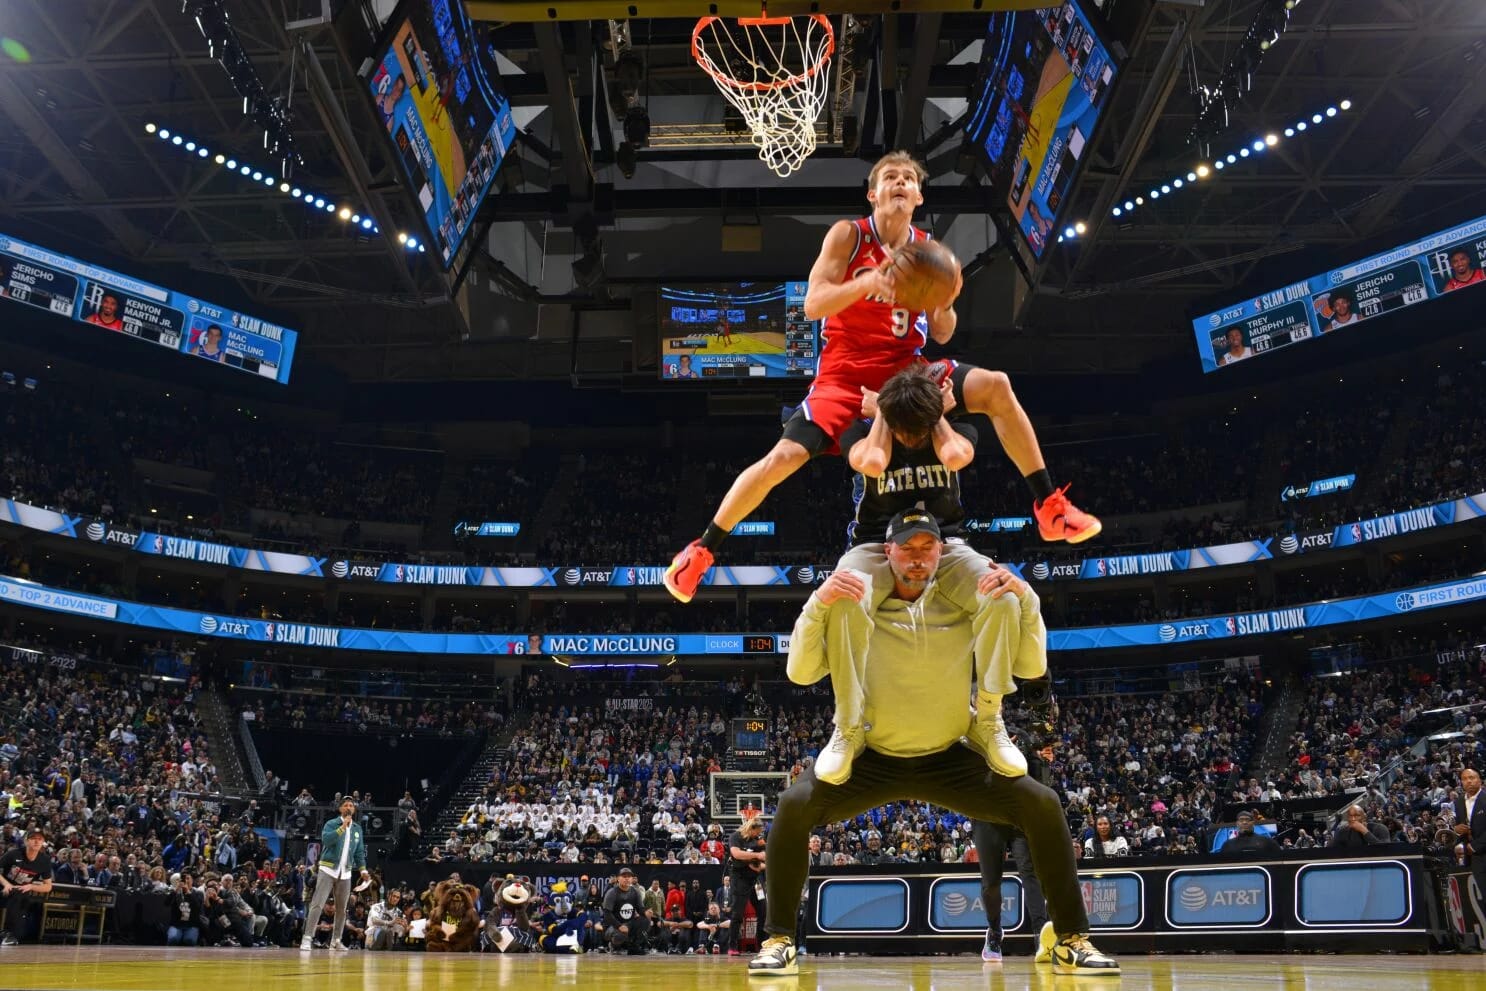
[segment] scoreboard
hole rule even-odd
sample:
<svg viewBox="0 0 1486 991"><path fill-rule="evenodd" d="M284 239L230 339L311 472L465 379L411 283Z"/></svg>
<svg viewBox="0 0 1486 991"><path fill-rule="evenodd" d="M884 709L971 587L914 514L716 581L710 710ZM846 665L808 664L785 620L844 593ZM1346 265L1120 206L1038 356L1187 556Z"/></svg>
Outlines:
<svg viewBox="0 0 1486 991"><path fill-rule="evenodd" d="M735 718L731 721L730 748L740 767L749 767L760 764L768 758L768 737L766 720L758 717Z"/></svg>
<svg viewBox="0 0 1486 991"><path fill-rule="evenodd" d="M1458 291L1486 286L1486 216L1399 247L1271 291L1192 321L1204 373L1335 332L1346 330L1358 323Z"/></svg>
<svg viewBox="0 0 1486 991"><path fill-rule="evenodd" d="M814 376L821 349L819 323L803 316L807 281L750 283L723 283L660 287L660 374L665 381L786 378L810 379Z"/></svg>
<svg viewBox="0 0 1486 991"><path fill-rule="evenodd" d="M161 287L0 233L0 298L50 312L58 316L286 384L290 374L297 337L296 332L192 296Z"/></svg>

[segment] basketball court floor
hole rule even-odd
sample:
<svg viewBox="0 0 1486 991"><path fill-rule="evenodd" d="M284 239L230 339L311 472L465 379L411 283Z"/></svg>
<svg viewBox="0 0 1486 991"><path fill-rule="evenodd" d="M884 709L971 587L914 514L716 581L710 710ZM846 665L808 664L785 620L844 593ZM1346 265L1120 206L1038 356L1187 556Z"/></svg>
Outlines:
<svg viewBox="0 0 1486 991"><path fill-rule="evenodd" d="M608 991L764 991L855 991L859 989L1026 989L1030 991L1067 991L1118 988L1122 991L1219 991L1227 988L1305 991L1475 991L1486 988L1486 955L1454 956L1207 955L1122 958L1123 978L1060 977L1020 956L999 965L984 965L975 957L806 957L797 978L749 979L744 958L460 955L352 952L334 957L322 951L301 955L297 950L179 949L122 947L63 948L26 946L0 950L0 988L84 991L226 991L341 991L397 988L460 991L477 988L536 989L572 987Z"/></svg>

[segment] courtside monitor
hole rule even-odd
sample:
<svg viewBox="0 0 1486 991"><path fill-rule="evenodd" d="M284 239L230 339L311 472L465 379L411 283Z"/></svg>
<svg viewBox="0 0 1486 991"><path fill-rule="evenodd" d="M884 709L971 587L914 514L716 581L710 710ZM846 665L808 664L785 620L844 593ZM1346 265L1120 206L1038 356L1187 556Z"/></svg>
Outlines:
<svg viewBox="0 0 1486 991"><path fill-rule="evenodd" d="M1211 372L1306 341L1349 329L1364 321L1461 291L1486 289L1486 217L1480 217L1384 252L1304 279L1193 320L1193 328L1204 373Z"/></svg>
<svg viewBox="0 0 1486 991"><path fill-rule="evenodd" d="M992 14L965 132L990 177L993 201L1005 200L1011 219L1035 258L1041 260L1050 242L1056 241L1067 198L1088 157L1098 124L1106 111L1119 68L1107 44L1099 37L1089 16L1073 1L1034 10Z"/></svg>
<svg viewBox="0 0 1486 991"><path fill-rule="evenodd" d="M821 350L819 323L804 317L805 281L772 282L720 283L661 287L659 292L660 378L677 381L711 379L813 378Z"/></svg>
<svg viewBox="0 0 1486 991"><path fill-rule="evenodd" d="M373 66L366 80L368 91L425 224L428 242L445 270L451 266L516 134L509 101L491 80L498 77L459 0L402 0L390 19L375 50Z"/></svg>

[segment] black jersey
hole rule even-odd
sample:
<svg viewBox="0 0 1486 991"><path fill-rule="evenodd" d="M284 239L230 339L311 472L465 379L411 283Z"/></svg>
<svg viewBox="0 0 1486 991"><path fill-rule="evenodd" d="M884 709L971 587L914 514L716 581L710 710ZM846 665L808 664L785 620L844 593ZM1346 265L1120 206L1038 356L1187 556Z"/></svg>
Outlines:
<svg viewBox="0 0 1486 991"><path fill-rule="evenodd" d="M939 461L931 443L912 450L894 442L889 466L879 478L867 478L859 473L853 479L854 518L848 529L849 546L883 541L889 521L898 513L909 508L923 508L938 520L942 537L959 536L964 517L958 473L945 468ZM847 428L839 442L842 453L848 455L853 445L866 437L869 429L868 421L857 421ZM953 421L950 426L974 447L978 442L978 431L967 422Z"/></svg>

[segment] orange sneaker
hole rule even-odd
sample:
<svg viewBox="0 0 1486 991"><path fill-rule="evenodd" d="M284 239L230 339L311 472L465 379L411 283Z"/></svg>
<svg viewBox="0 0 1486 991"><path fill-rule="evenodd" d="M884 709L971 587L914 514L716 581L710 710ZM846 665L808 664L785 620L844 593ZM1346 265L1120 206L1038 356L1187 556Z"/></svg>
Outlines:
<svg viewBox="0 0 1486 991"><path fill-rule="evenodd" d="M1066 541L1074 545L1088 540L1101 533L1102 525L1098 518L1079 509L1065 495L1069 486L1065 485L1040 503L1034 502L1034 513L1042 539L1049 542Z"/></svg>
<svg viewBox="0 0 1486 991"><path fill-rule="evenodd" d="M678 553L664 573L663 583L672 596L682 603L690 603L704 575L713 565L714 557L711 551L701 545L699 540L694 540Z"/></svg>

